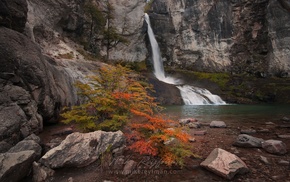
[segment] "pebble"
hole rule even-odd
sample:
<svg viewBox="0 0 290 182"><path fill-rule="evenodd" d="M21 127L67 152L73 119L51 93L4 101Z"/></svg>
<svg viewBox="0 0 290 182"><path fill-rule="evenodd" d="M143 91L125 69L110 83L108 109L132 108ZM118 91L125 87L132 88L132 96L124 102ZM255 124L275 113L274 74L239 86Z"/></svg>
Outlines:
<svg viewBox="0 0 290 182"><path fill-rule="evenodd" d="M257 132L256 130L252 129L244 129L239 132L242 134L253 134Z"/></svg>
<svg viewBox="0 0 290 182"><path fill-rule="evenodd" d="M206 134L208 132L206 130L203 130L199 131L194 131L193 134L198 136L202 136Z"/></svg>
<svg viewBox="0 0 290 182"><path fill-rule="evenodd" d="M260 161L264 163L265 164L269 165L270 163L266 157L262 156L260 156Z"/></svg>
<svg viewBox="0 0 290 182"><path fill-rule="evenodd" d="M285 160L281 160L277 163L280 165L285 166L289 166L290 164L290 162Z"/></svg>
<svg viewBox="0 0 290 182"><path fill-rule="evenodd" d="M290 135L278 135L278 138L289 139L290 139Z"/></svg>

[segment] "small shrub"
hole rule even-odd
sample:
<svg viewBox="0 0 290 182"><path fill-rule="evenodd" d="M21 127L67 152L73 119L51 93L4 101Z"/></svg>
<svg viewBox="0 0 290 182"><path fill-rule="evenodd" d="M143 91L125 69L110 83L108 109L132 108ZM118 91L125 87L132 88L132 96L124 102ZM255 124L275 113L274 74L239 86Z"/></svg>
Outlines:
<svg viewBox="0 0 290 182"><path fill-rule="evenodd" d="M175 121L165 119L158 113L161 109L154 100L155 99L146 93L153 88L144 82L139 82L137 77L127 68L117 65L116 67L110 66L101 68L98 75L90 77L90 83L79 83L75 84L80 90L79 94L86 98L86 103L74 107L61 115L65 118L64 123L77 122L82 129L87 131L96 130L115 131L121 129L125 126L130 129L126 133L130 149L141 154L148 154L154 156L158 156L162 159L164 163L170 166L174 163L182 166L184 158L192 155L189 147L189 135L183 132L181 128L174 128ZM174 142L166 143L174 137Z"/></svg>

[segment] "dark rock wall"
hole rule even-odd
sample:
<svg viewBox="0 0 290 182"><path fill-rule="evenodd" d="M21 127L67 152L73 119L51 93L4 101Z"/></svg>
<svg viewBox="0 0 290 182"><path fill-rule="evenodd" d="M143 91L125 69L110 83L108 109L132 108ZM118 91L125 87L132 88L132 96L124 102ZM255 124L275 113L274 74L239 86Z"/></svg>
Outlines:
<svg viewBox="0 0 290 182"><path fill-rule="evenodd" d="M289 0L235 0L231 1L225 0L159 0L153 2L151 9L149 13L155 34L160 46L165 65L179 68L199 71L228 72L235 74L243 73L265 75L268 73L276 74L278 72L289 72L289 40L290 34L289 27L290 17L289 10L290 4Z"/></svg>

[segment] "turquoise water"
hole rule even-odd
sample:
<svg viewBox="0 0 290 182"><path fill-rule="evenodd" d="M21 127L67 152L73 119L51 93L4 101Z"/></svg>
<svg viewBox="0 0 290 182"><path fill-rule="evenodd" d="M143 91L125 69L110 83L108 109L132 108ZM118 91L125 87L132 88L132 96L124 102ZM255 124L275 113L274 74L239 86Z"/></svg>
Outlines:
<svg viewBox="0 0 290 182"><path fill-rule="evenodd" d="M290 118L290 105L203 105L189 106L186 105L182 106L166 106L164 112L167 115L173 117L180 118L193 117L202 120L243 120L252 119L252 123L256 118L257 121L271 119L275 120L276 119L280 119L284 117Z"/></svg>

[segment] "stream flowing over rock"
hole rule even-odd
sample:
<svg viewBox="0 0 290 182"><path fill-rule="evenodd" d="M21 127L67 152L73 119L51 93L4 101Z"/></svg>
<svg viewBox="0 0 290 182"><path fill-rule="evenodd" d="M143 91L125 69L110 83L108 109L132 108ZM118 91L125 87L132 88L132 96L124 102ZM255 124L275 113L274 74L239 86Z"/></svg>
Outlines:
<svg viewBox="0 0 290 182"><path fill-rule="evenodd" d="M121 148L125 146L125 137L121 131L113 132L96 131L94 132L84 134L80 133L75 133L68 135L66 139L58 146L54 148L49 151L41 158L39 162L45 166L53 169L63 167L81 167L86 166L97 160L101 154L108 150L108 149L113 152Z"/></svg>

